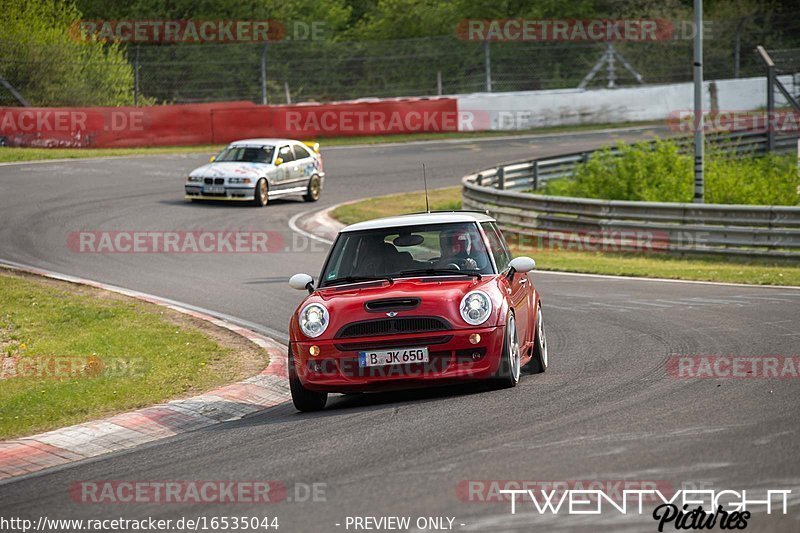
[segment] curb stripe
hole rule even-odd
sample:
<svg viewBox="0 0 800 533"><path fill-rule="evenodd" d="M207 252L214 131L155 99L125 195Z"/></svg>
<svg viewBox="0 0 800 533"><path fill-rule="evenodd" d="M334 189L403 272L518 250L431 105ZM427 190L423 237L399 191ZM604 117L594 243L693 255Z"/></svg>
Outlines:
<svg viewBox="0 0 800 533"><path fill-rule="evenodd" d="M36 435L0 442L0 484L17 477L27 475L90 458L128 449L176 435L242 417L285 402L290 398L287 380L287 348L270 337L165 299L131 290L14 263L0 262L0 267L113 292L167 308L226 329L247 339L269 352L269 364L261 373L245 380L190 398L175 400L125 413L118 414L102 420L92 421Z"/></svg>

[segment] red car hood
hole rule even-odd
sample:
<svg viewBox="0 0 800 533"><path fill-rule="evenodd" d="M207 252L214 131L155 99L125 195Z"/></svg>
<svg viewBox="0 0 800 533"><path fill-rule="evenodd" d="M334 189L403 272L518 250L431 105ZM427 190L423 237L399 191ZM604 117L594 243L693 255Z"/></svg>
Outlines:
<svg viewBox="0 0 800 533"><path fill-rule="evenodd" d="M330 324L326 331L319 339L332 338L341 327L352 322L386 318L386 311L370 312L365 308L365 304L372 301L396 298L416 298L420 300L419 305L412 309L398 309L397 317L410 316L435 316L444 318L455 328L472 328L461 318L458 308L463 296L473 290L480 289L486 292L492 300L495 307L493 313L483 326L495 325L500 294L495 276L488 275L479 280L472 277L432 277L401 279L394 281L391 285L387 282L363 283L322 289L309 296L301 305L298 310L313 302L321 303L329 310ZM295 325L297 312L292 321Z"/></svg>

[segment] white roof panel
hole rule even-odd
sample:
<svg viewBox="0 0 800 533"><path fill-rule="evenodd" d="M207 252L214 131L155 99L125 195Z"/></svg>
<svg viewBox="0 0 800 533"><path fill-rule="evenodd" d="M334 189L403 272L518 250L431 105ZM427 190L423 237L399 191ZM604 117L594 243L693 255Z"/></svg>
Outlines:
<svg viewBox="0 0 800 533"><path fill-rule="evenodd" d="M341 232L346 232L385 228L433 224L440 224L464 222L484 222L495 221L492 217L480 212L454 211L452 212L437 212L412 214L381 218L357 223L348 226L342 229Z"/></svg>

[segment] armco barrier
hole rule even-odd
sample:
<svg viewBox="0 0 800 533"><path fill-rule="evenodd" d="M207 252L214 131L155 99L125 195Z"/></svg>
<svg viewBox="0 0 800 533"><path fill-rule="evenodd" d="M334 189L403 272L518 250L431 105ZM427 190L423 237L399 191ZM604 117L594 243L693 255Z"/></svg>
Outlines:
<svg viewBox="0 0 800 533"><path fill-rule="evenodd" d="M258 106L250 102L239 102L141 107L91 108L0 108L0 135L9 146L67 147L132 147L218 144L249 137L288 137L303 138L325 136L347 136L458 131L457 102L452 98L398 99L287 106Z"/></svg>
<svg viewBox="0 0 800 533"><path fill-rule="evenodd" d="M598 241L610 242L612 250L671 252L682 254L714 254L775 257L800 259L800 207L640 202L545 196L523 192L549 179L571 176L577 164L590 158L592 151L507 164L464 176L462 193L464 209L488 210L512 239L531 246L552 247L554 242L559 246L591 242L590 246L596 248ZM797 136L784 139L782 146L787 147L797 144Z"/></svg>

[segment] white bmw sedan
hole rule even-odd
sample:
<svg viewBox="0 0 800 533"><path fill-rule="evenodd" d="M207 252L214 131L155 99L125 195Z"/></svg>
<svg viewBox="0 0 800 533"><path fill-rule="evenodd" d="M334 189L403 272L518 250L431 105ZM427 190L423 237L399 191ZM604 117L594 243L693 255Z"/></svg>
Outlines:
<svg viewBox="0 0 800 533"><path fill-rule="evenodd" d="M318 144L286 139L248 139L233 142L207 164L192 171L185 182L185 198L192 201L201 200L221 200L250 202L257 206L265 206L270 199L292 195L301 195L304 200L312 202L319 199L324 181L323 163Z"/></svg>

